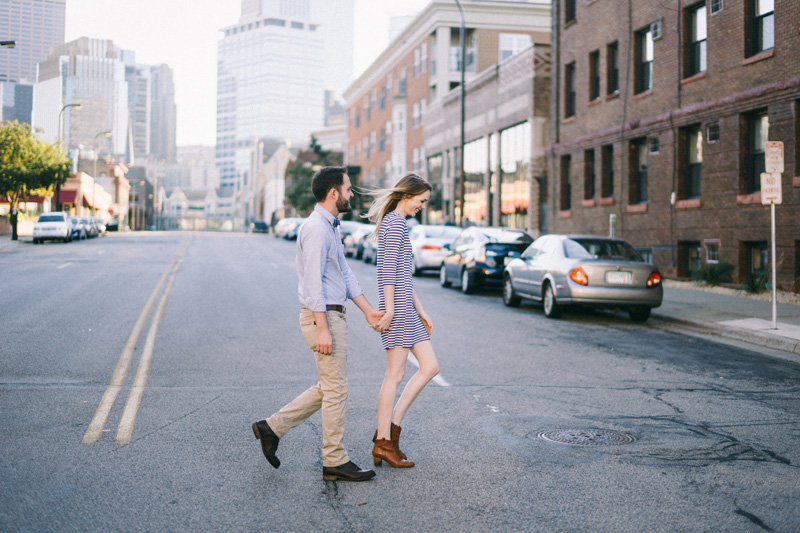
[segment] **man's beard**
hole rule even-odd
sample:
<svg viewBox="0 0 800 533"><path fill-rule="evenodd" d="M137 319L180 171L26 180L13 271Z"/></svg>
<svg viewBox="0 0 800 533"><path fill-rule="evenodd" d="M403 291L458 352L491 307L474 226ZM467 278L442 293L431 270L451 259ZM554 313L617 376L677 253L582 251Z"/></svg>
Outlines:
<svg viewBox="0 0 800 533"><path fill-rule="evenodd" d="M344 196L340 196L336 203L336 207L339 213L346 213L351 211L352 208L347 198L346 200Z"/></svg>

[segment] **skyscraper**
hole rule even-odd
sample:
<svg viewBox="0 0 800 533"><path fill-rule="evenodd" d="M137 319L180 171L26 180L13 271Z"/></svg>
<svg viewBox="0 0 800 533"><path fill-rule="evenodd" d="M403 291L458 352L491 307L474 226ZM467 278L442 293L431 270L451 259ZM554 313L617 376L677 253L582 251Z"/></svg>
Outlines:
<svg viewBox="0 0 800 533"><path fill-rule="evenodd" d="M172 69L166 63L150 67L151 99L150 154L160 159L170 162L176 161L177 155L176 135L177 111L175 100L175 88Z"/></svg>
<svg viewBox="0 0 800 533"><path fill-rule="evenodd" d="M26 81L32 84L35 80L37 64L45 58L53 46L63 43L65 36L65 0L0 0L0 39L17 41L14 49L0 48L0 82L15 82Z"/></svg>
<svg viewBox="0 0 800 533"><path fill-rule="evenodd" d="M122 52L112 41L82 37L76 40L54 47L52 52L38 67L38 78L34 87L34 105L32 125L42 130L41 138L49 143L57 140L61 110L66 104L81 104L81 108L67 108L62 118L62 137L65 148L93 148L97 134L110 131L112 136L100 148L108 147L110 152L119 156L126 154L129 135L128 85L125 78L125 64L121 58Z"/></svg>
<svg viewBox="0 0 800 533"><path fill-rule="evenodd" d="M15 49L0 47L0 120L18 120L22 122L31 123L33 95L33 86L36 76L37 63L45 59L51 47L64 42L65 32L65 0L0 0L0 39L16 41Z"/></svg>

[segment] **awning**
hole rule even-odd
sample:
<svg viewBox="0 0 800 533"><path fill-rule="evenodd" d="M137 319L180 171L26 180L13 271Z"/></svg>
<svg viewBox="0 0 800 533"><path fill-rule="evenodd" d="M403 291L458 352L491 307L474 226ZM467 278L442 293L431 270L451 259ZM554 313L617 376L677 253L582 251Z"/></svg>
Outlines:
<svg viewBox="0 0 800 533"><path fill-rule="evenodd" d="M77 191L73 190L61 190L59 195L57 192L52 201L57 202L59 201L63 204L68 204L77 205ZM91 204L87 198L85 194L82 194L83 204L84 207L91 207Z"/></svg>

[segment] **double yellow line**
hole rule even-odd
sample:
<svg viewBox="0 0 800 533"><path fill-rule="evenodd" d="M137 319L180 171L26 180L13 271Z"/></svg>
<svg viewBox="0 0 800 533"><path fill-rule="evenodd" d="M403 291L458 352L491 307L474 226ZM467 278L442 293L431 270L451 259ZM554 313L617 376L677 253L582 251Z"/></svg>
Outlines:
<svg viewBox="0 0 800 533"><path fill-rule="evenodd" d="M126 375L132 359L136 344L147 319L161 289L169 276L166 288L159 302L149 328L135 377L115 437L115 442L122 444L130 443L135 421L149 374L157 332L169 294L190 242L190 237L187 237L170 262L147 301L135 323L115 367L109 384L103 395L93 418L83 438L83 443L88 444L98 441L101 437L111 410L120 391L124 385Z"/></svg>

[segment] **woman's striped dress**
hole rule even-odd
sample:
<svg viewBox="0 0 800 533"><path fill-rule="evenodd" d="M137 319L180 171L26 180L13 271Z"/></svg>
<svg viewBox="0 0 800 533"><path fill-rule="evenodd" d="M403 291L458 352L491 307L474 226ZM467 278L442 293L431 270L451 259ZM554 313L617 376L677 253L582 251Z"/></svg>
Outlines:
<svg viewBox="0 0 800 533"><path fill-rule="evenodd" d="M390 331L381 334L384 349L399 347L411 348L415 344L430 338L413 304L412 254L410 241L405 218L397 213L388 213L381 222L378 241L377 266L377 277L379 293L379 309L385 312L384 285L394 285L394 313Z"/></svg>

